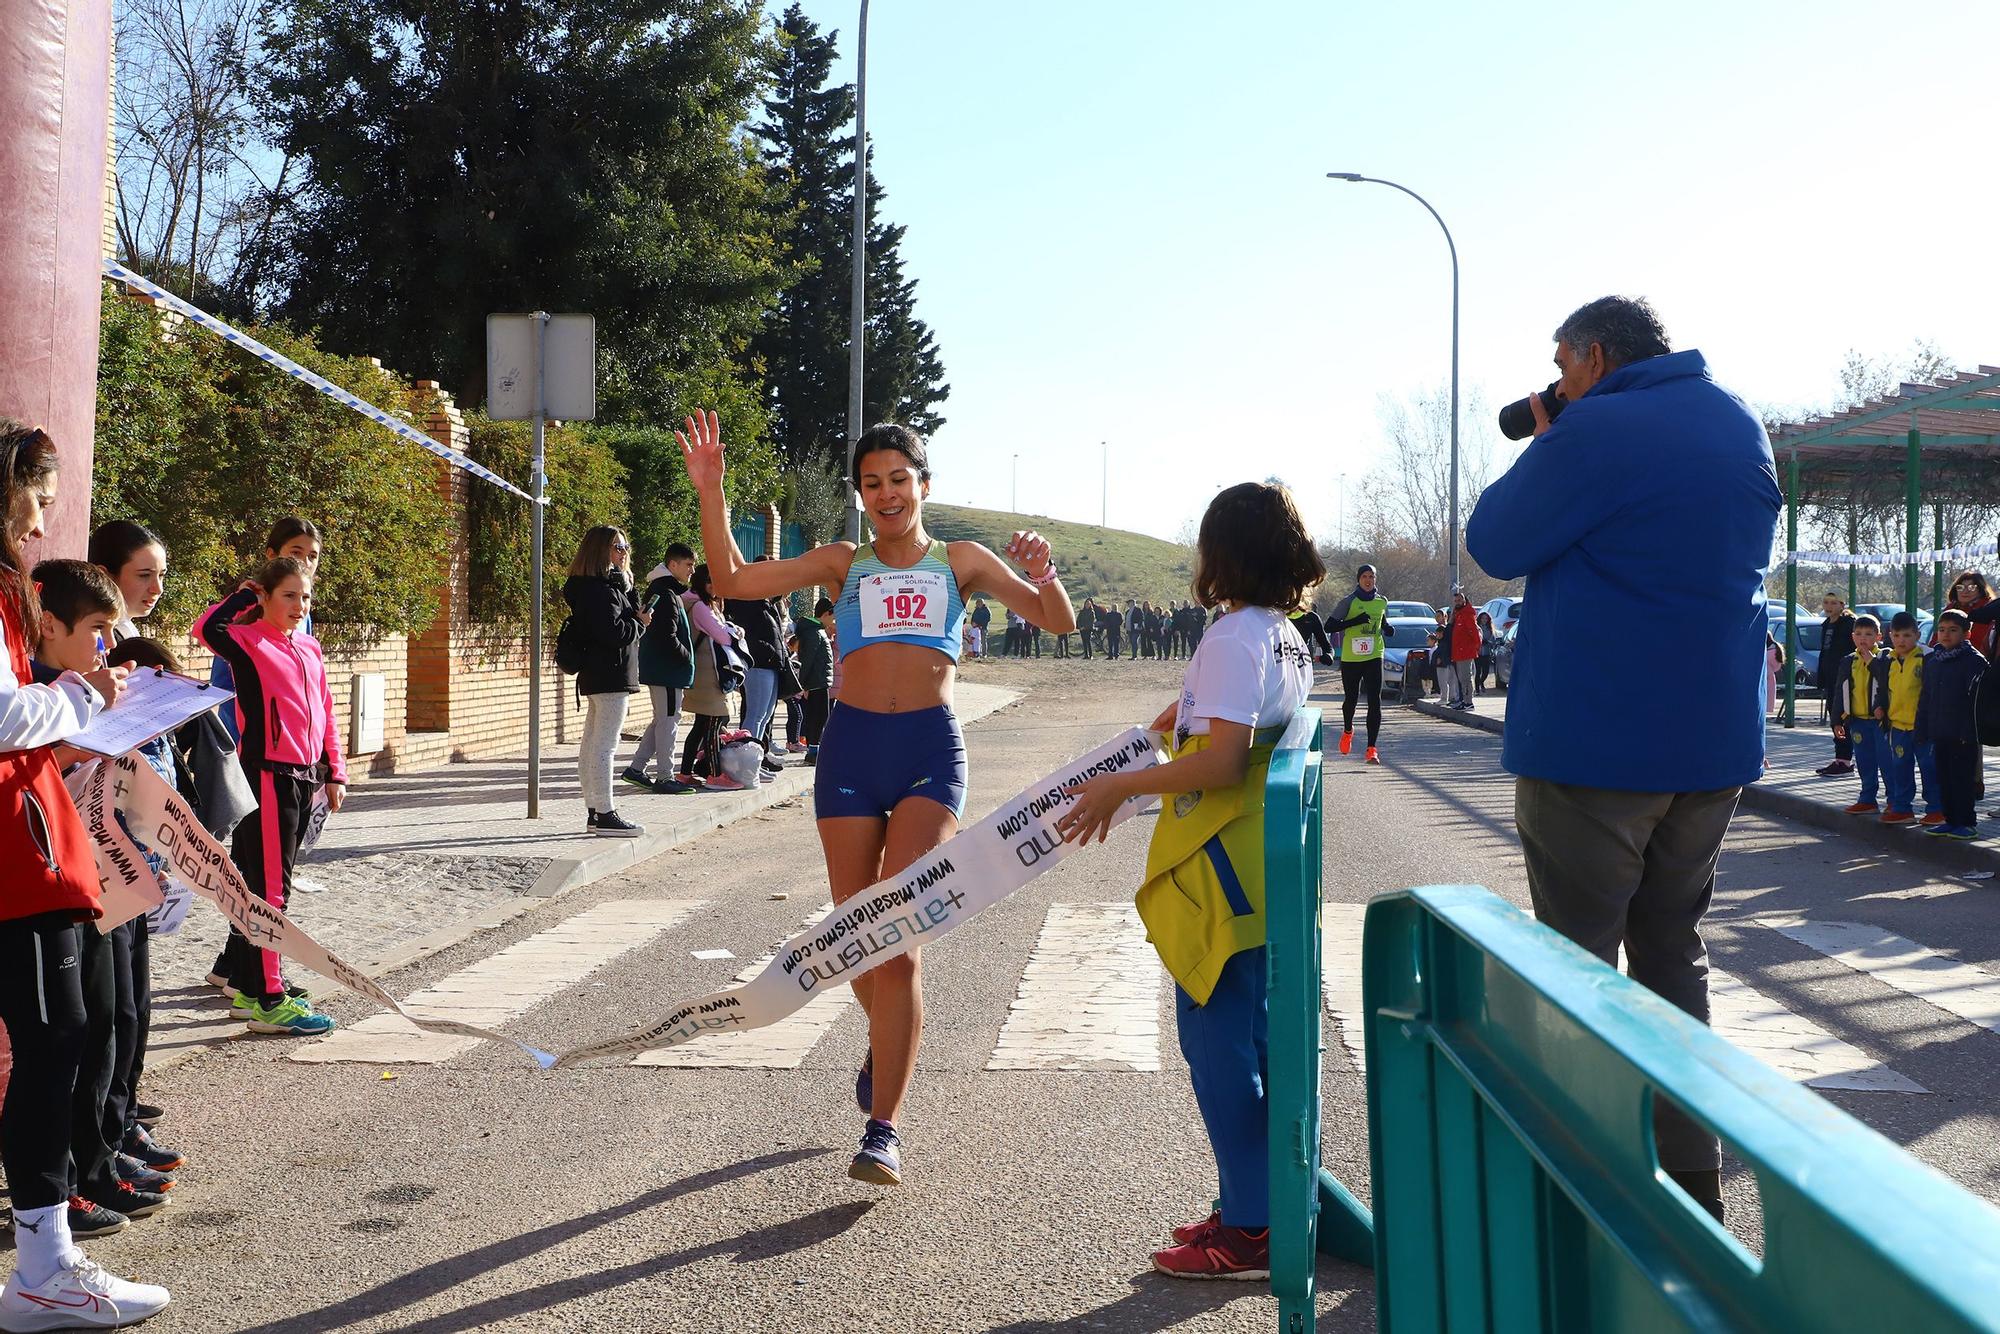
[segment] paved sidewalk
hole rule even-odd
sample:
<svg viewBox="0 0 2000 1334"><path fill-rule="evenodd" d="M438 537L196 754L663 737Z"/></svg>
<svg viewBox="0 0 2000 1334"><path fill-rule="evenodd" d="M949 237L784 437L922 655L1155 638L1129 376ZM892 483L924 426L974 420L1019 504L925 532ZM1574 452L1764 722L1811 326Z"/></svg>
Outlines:
<svg viewBox="0 0 2000 1334"><path fill-rule="evenodd" d="M2000 826L1989 822L2000 819L2000 804L1981 809L1983 839L1969 843L1923 835L1917 825L1885 826L1877 818L1850 816L1843 809L1858 798L1858 776L1821 777L1814 771L1833 759L1831 732L1820 722L1820 701L1813 699L1797 702L1797 727L1768 726L1766 743L1769 769L1760 781L1745 788L1741 807L1802 822L1908 855L1919 856L1959 872L2000 871ZM1503 694L1480 695L1474 712L1450 710L1433 698L1411 704L1412 711L1497 734L1504 731L1507 697ZM2000 783L1989 775L1988 792L2000 797Z"/></svg>
<svg viewBox="0 0 2000 1334"><path fill-rule="evenodd" d="M369 781L352 789L344 811L328 821L322 842L301 860L288 913L319 942L372 976L383 976L519 916L548 899L615 873L721 827L809 793L815 772L790 755L785 771L755 790L665 796L618 784L618 809L646 829L640 837L615 839L589 834L572 744L543 749L540 819L526 819L526 758L456 764ZM148 1067L168 1066L202 1045L243 1033L205 977L227 933L222 916L205 904L196 904L179 934L153 940L154 1015ZM1019 691L961 680L955 687L956 711L967 725L1016 702ZM621 769L637 742L622 740L613 770ZM316 990L333 984L305 978Z"/></svg>

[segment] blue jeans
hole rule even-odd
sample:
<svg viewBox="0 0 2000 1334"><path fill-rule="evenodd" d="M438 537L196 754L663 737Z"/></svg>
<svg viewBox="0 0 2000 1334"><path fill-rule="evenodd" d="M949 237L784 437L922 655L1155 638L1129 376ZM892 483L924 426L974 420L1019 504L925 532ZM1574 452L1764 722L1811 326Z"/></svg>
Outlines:
<svg viewBox="0 0 2000 1334"><path fill-rule="evenodd" d="M1888 810L1895 812L1913 812L1916 795L1916 771L1919 749L1913 732L1887 727L1886 734L1887 759L1883 767Z"/></svg>
<svg viewBox="0 0 2000 1334"><path fill-rule="evenodd" d="M744 691L743 729L755 740L761 741L772 719L777 701L777 675L776 670L752 667L747 669Z"/></svg>
<svg viewBox="0 0 2000 1334"><path fill-rule="evenodd" d="M1858 801L1862 804L1878 804L1878 782L1885 757L1885 741L1880 724L1872 720L1851 720L1845 725L1852 748L1852 756L1861 779L1861 789Z"/></svg>
<svg viewBox="0 0 2000 1334"><path fill-rule="evenodd" d="M1180 1048L1189 1065L1194 1092L1217 1160L1221 1214L1224 1225L1255 1231L1269 1226L1268 1112L1266 1104L1267 1040L1266 949L1261 948L1235 953L1224 966L1207 1004L1198 1006L1184 989L1176 988L1176 1016Z"/></svg>

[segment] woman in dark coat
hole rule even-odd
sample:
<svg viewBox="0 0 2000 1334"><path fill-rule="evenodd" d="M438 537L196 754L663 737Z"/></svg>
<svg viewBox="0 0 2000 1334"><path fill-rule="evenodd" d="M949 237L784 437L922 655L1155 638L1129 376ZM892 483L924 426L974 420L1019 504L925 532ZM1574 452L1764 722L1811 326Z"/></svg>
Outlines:
<svg viewBox="0 0 2000 1334"><path fill-rule="evenodd" d="M630 546L627 537L616 527L598 526L585 533L562 593L572 613L563 631L577 653L577 689L588 705L578 759L580 780L588 811L587 829L594 834L631 837L643 833L643 827L626 820L614 810L613 759L631 697L638 689L637 645L649 617L639 605L629 572Z"/></svg>

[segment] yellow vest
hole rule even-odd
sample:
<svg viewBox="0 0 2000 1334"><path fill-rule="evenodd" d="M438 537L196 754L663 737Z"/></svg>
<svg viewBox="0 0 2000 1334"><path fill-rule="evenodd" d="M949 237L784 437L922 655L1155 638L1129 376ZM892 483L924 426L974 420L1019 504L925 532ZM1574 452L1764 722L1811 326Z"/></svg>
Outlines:
<svg viewBox="0 0 2000 1334"><path fill-rule="evenodd" d="M1150 940L1170 973L1198 1004L1206 1004L1225 964L1236 953L1266 944L1264 834L1264 796L1272 752L1284 729L1260 729L1253 741L1249 767L1240 785L1224 789L1164 796L1149 849L1145 879L1135 899ZM1208 736L1191 736L1170 750L1171 760L1207 749Z"/></svg>
<svg viewBox="0 0 2000 1334"><path fill-rule="evenodd" d="M1872 664L1876 656L1876 651L1864 655L1857 651L1850 669L1850 700L1847 712L1849 717L1865 721L1873 721L1873 712L1870 703L1872 676Z"/></svg>
<svg viewBox="0 0 2000 1334"><path fill-rule="evenodd" d="M1912 650L1906 657L1898 658L1892 655L1888 667L1888 726L1895 731L1914 731L1922 679L1923 653L1920 647Z"/></svg>

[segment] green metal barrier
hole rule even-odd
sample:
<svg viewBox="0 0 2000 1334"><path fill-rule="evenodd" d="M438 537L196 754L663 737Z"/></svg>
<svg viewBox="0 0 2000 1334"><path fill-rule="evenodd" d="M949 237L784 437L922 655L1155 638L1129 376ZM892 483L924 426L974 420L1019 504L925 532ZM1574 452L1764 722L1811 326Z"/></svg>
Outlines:
<svg viewBox="0 0 2000 1334"><path fill-rule="evenodd" d="M1914 1334L2000 1330L2000 1214L1820 1097L1801 1088L1483 889L1455 887L1411 890L1373 900L1364 927L1364 988L1379 1328L1386 1331L1758 1331ZM1654 1091L1668 1096L1717 1133L1755 1175L1763 1213L1764 1258L1754 1257L1659 1172L1651 1127ZM1271 1020L1275 1072L1278 1028L1275 1001Z"/></svg>
<svg viewBox="0 0 2000 1334"><path fill-rule="evenodd" d="M1319 1168L1321 1034L1321 796L1322 716L1317 708L1301 710L1275 749L1267 778L1265 818L1268 1044L1266 1095L1270 1131L1271 1283L1280 1304L1280 1329L1295 1332L1313 1329L1315 1253L1320 1250L1363 1265L1373 1263L1374 1237L1370 1215L1338 1181Z"/></svg>

